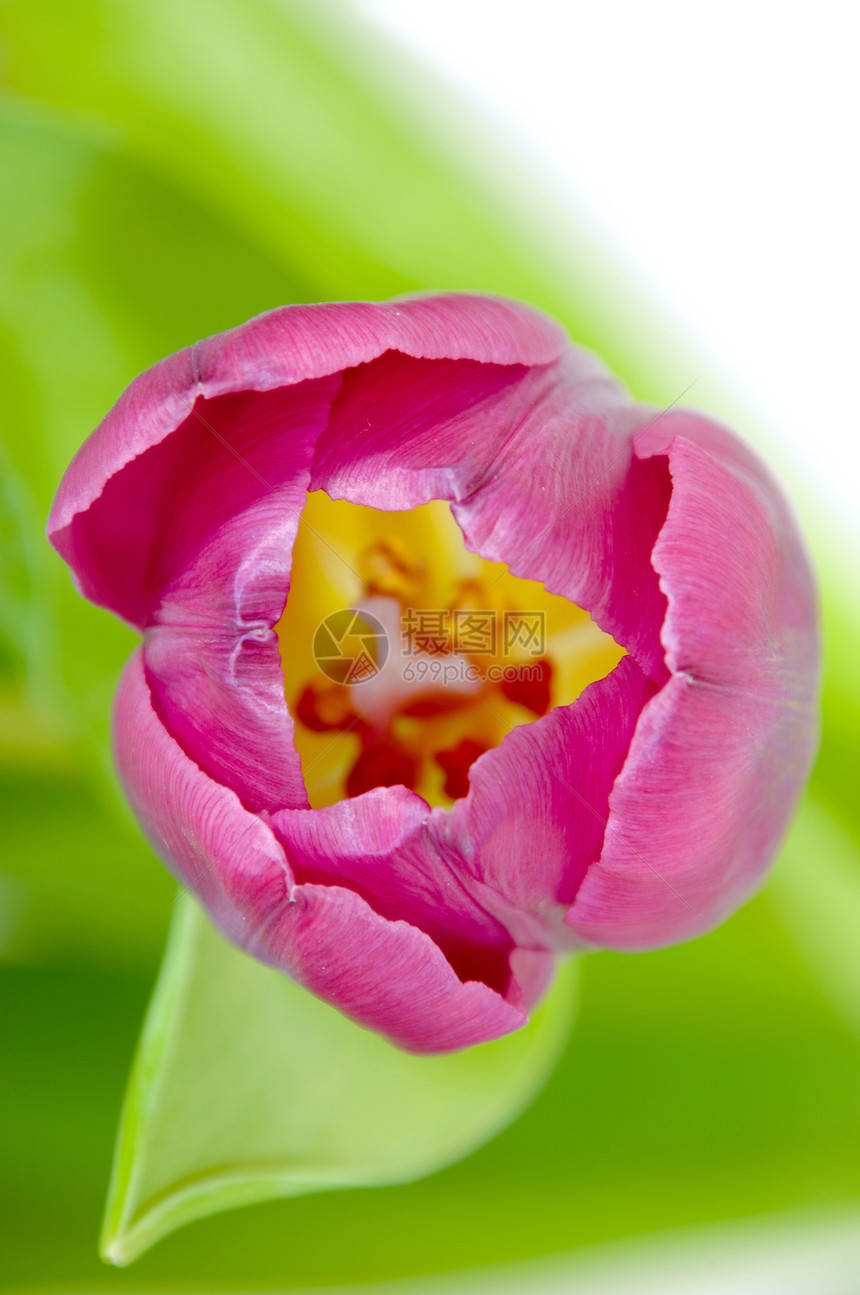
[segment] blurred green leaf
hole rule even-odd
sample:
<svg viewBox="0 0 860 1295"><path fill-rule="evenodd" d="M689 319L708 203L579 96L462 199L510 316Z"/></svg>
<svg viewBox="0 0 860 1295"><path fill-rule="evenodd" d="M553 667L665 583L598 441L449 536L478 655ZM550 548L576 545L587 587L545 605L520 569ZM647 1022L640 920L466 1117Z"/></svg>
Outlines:
<svg viewBox="0 0 860 1295"><path fill-rule="evenodd" d="M0 689L23 674L26 661L32 649L32 620L30 611L34 598L34 587L32 555L27 551L32 532L27 507L20 481L6 461L0 444Z"/></svg>
<svg viewBox="0 0 860 1295"><path fill-rule="evenodd" d="M516 179L511 181L509 158L460 106L407 62L399 49L378 42L343 0L155 0L132 6L121 0L80 0L71 13L61 0L45 0L36 8L22 0L6 0L0 8L0 37L4 45L3 84L18 94L61 110L89 137L110 140L209 212L217 212L295 277L297 271L312 299L380 298L415 288L467 289L520 296L558 316L582 345L592 346L647 399L673 401L698 373L685 341L668 323L624 275L613 255L517 161ZM51 28L63 32L62 41L44 39ZM224 262L211 263L217 279Z"/></svg>
<svg viewBox="0 0 860 1295"><path fill-rule="evenodd" d="M53 768L44 752L37 765L35 745L31 745L28 760L22 759L0 779L0 820L3 824L3 855L0 867L0 907L2 911L4 882L14 907L0 934L0 960L25 964L54 960L101 963L151 977L167 931L174 886L169 874L157 864L126 807L102 793L99 783L59 748L49 750Z"/></svg>
<svg viewBox="0 0 860 1295"><path fill-rule="evenodd" d="M819 560L819 574L822 586L825 669L822 703L822 745L810 784L814 795L851 839L857 856L860 861L860 798L857 793L860 770L860 653L860 616L857 611L860 586L851 537L841 536L831 521L823 516L813 538L826 537L827 548Z"/></svg>
<svg viewBox="0 0 860 1295"><path fill-rule="evenodd" d="M8 86L116 132L209 206L228 212L276 255L300 247L307 272L321 298L395 292L439 276L484 277L514 250L513 277L522 276L524 258L516 254L509 235L474 204L470 189L442 170L425 143L373 93L372 71L361 66L373 53L346 6L225 0L155 0L134 7L117 0L81 0L72 23L61 0L45 0L38 9L14 2L3 5L2 28L6 50L4 81ZM65 30L63 43L44 41L45 25L53 20Z"/></svg>
<svg viewBox="0 0 860 1295"><path fill-rule="evenodd" d="M860 1033L860 851L847 831L809 795L795 818L771 884L771 895L790 930L796 947L804 953L819 982L853 1028Z"/></svg>
<svg viewBox="0 0 860 1295"><path fill-rule="evenodd" d="M526 1028L512 1036L452 1055L420 1057L404 1053L370 1031L363 1030L281 974L255 962L230 946L215 932L192 899L182 898L132 1074L121 1128L102 1244L104 1257L125 1264L170 1231L200 1216L246 1203L338 1187L403 1182L427 1174L468 1153L510 1121L532 1099L559 1058L568 1036L572 1019L574 964L565 967L554 990Z"/></svg>

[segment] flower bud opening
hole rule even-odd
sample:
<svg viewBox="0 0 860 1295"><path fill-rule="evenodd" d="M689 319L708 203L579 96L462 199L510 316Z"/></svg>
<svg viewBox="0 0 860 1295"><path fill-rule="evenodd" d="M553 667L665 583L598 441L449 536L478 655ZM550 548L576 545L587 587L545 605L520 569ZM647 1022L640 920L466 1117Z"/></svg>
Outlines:
<svg viewBox="0 0 860 1295"><path fill-rule="evenodd" d="M318 808L381 786L403 785L418 792L432 805L448 806L468 793L470 765L516 726L534 721L556 706L572 703L587 685L611 672L625 653L585 612L563 597L548 593L540 583L512 576L504 564L489 562L468 550L448 502L435 501L404 512L385 512L344 501L333 501L323 490L309 493L296 540L289 597L277 627L288 702L311 807Z"/></svg>

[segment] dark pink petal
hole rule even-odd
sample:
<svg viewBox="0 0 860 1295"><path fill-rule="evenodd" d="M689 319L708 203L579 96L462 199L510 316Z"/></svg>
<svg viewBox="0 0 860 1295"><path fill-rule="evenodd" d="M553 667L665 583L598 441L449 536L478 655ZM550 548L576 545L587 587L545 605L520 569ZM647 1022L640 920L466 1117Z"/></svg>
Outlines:
<svg viewBox="0 0 860 1295"><path fill-rule="evenodd" d="M144 596L146 607L119 607L131 619L143 619L147 626L146 661L162 718L193 759L208 771L229 781L252 809L274 803L305 804L306 797L285 697L277 638L272 628L282 612L288 588L292 548L304 503L315 439L325 422L338 378L302 383L286 392L230 395L202 402L169 439L133 460L125 470L110 479L92 506L77 517L69 535L92 556L84 569L101 590L116 589L116 600Z"/></svg>
<svg viewBox="0 0 860 1295"><path fill-rule="evenodd" d="M234 943L284 971L361 1024L385 1034L401 1046L419 1052L447 1051L497 1037L524 1024L525 1012L479 981L461 982L432 940L405 921L390 921L378 914L355 892L336 886L296 883L282 849L268 825L243 807L234 792L207 777L187 756L163 726L154 710L139 651L133 656L120 683L115 709L115 745L118 768L130 801L156 850L183 883L195 891L220 929ZM546 974L545 959L527 960L520 972L525 983L534 988Z"/></svg>
<svg viewBox="0 0 860 1295"><path fill-rule="evenodd" d="M470 771L470 794L449 812L434 809L429 823L439 850L459 858L458 866L476 900L507 926L521 946L539 945L560 950L571 942L563 924L564 913L589 869L600 856L607 819L610 791L624 763L637 720L656 687L628 655L608 677L591 684L573 704L555 708L542 719L514 728L498 747L478 759Z"/></svg>
<svg viewBox="0 0 860 1295"><path fill-rule="evenodd" d="M636 453L641 457L669 454L674 498L653 561L670 601L663 634L669 668L754 692L759 681L769 694L791 699L809 709L817 698L819 649L815 582L798 525L781 489L761 460L728 430L696 413L670 410L645 436L636 435Z"/></svg>
<svg viewBox="0 0 860 1295"><path fill-rule="evenodd" d="M379 788L320 810L282 810L269 819L298 880L347 887L362 896L378 913L393 921L400 917L426 932L445 953L462 979L479 978L505 996L510 982L509 958L514 944L509 932L476 903L458 874L458 857L440 855L427 828L430 814L426 802L413 792L399 787Z"/></svg>
<svg viewBox="0 0 860 1295"><path fill-rule="evenodd" d="M564 341L555 324L515 303L468 297L439 297L392 303L283 308L169 358L134 382L70 466L52 511L48 535L76 572L82 592L148 632L146 661L161 717L196 762L234 787L251 808L307 804L285 699L277 641L273 631L287 597L292 548L309 481L316 444L327 422L342 367L366 361L395 345L425 356L470 356L507 365L555 357Z"/></svg>
<svg viewBox="0 0 860 1295"><path fill-rule="evenodd" d="M547 987L554 967L545 930L531 947L517 948L510 931L476 897L466 858L438 839L426 802L404 787L381 788L319 810L281 811L266 817L283 847L296 879L306 885L347 888L365 900L375 913L392 921L401 919L424 932L443 953L462 981L480 980L503 996L515 1009L527 1011ZM508 908L500 896L496 907Z"/></svg>
<svg viewBox="0 0 860 1295"><path fill-rule="evenodd" d="M284 605L292 547L308 483L316 440L325 424L340 380L337 375L270 392L245 392L208 399L185 398L180 419L162 441L132 459L122 470L100 482L97 496L61 530L48 534L75 570L84 593L142 629L160 623L203 629L276 620ZM121 410L122 401L81 451L82 455L93 442L112 448L110 420L120 424L119 412L132 421L134 410ZM172 409L172 393L162 392L160 397Z"/></svg>
<svg viewBox="0 0 860 1295"><path fill-rule="evenodd" d="M272 628L282 612L289 586L292 549L304 505L314 441L326 419L337 378L301 383L285 392L225 396L200 403L197 411L166 442L136 459L123 473L112 479L90 510L79 519L78 529L93 537L93 548L108 561L115 561L129 510L127 492L139 502L172 488L170 507L149 514L150 545L146 585L152 596L145 651L147 668L162 718L193 760L235 789L249 808L258 810L274 803L306 805L306 795L285 696L277 635ZM112 536L106 511L113 508L115 542L99 547L97 536Z"/></svg>
<svg viewBox="0 0 860 1295"><path fill-rule="evenodd" d="M603 945L638 949L683 939L712 927L753 891L773 857L811 763L817 739L817 622L813 580L799 534L780 492L761 463L729 433L692 413L667 414L636 446L640 455L669 453L673 485L672 503L653 558L670 603L663 637L674 678L644 709L627 762L610 798L611 813L602 859L588 873L566 920L581 938Z"/></svg>
<svg viewBox="0 0 860 1295"><path fill-rule="evenodd" d="M382 788L323 809L284 811L268 816L298 880L350 887L387 918L401 917L430 935L464 980L476 976L510 998L511 953L558 951L574 942L562 919L585 873L600 856L612 784L622 767L641 708L656 688L628 656L608 678L592 684L573 705L557 708L539 721L516 728L471 767L469 796L449 811L429 808L418 795L402 787Z"/></svg>
<svg viewBox="0 0 860 1295"><path fill-rule="evenodd" d="M269 627L213 628L195 633L181 627L163 625L148 632L144 646L144 659L154 704L166 728L201 769L233 789L248 808L256 812L276 806L307 806L306 788L294 742L294 721L287 707L277 633Z"/></svg>
<svg viewBox="0 0 860 1295"><path fill-rule="evenodd" d="M190 459L180 453L175 463L169 450L157 468L118 486L113 508L106 509L96 530L82 527L81 521L106 489L107 483L164 442L196 412L195 426L188 434L196 448L196 468L204 467L199 456L214 452L217 435L203 435L213 401L240 392L240 415L253 436L260 421L271 430L294 396L290 389L302 382L330 397L332 385L316 382L394 349L421 358L477 361L493 365L543 364L554 360L566 346L564 334L551 320L517 303L494 298L441 295L381 303L353 303L282 307L170 356L136 379L76 456L64 477L49 518L48 536L76 573L83 593L141 627L148 623L163 593L153 569L153 546L160 547L160 532L152 527L167 520L189 484ZM274 454L296 453L304 469L306 458L286 434ZM287 478L270 464L260 475L274 488ZM232 449L245 454L228 422L218 430ZM316 410L307 429L312 442L319 430ZM278 393L274 401L256 401L253 393ZM165 550L168 567L177 576L173 555ZM116 558L105 552L120 544Z"/></svg>
<svg viewBox="0 0 860 1295"><path fill-rule="evenodd" d="M499 366L461 360L422 361L398 352L390 352L371 363L346 372L326 430L318 442L311 488L324 490L332 497L388 511L407 509L435 499L458 500L467 497L491 469L513 429L554 384L553 368L544 366L532 374L522 366Z"/></svg>
<svg viewBox="0 0 860 1295"><path fill-rule="evenodd" d="M588 353L571 351L556 363L526 372L449 362L423 363L395 353L347 374L317 449L312 484L335 497L387 510L405 509L438 497L451 500L468 545L490 560L507 562L513 574L542 581L548 589L589 610L599 624L634 655L648 675L660 683L667 677L659 635L666 604L649 557L667 511L670 486L664 461L643 462L633 454L632 434L648 417Z"/></svg>
<svg viewBox="0 0 860 1295"><path fill-rule="evenodd" d="M213 782L190 760L158 719L145 675L141 649L132 655L120 680L114 711L114 742L117 767L127 795L157 854L168 863L182 882L195 891L221 929L235 942L244 943L247 933L260 928L293 882L281 848L261 821L242 807L234 791Z"/></svg>
<svg viewBox="0 0 860 1295"><path fill-rule="evenodd" d="M327 424L344 366L365 362L394 346L465 368L494 389L524 373L523 363L556 356L564 337L551 321L513 302L465 297L415 298L396 303L284 307L169 358L134 382L70 466L52 511L48 535L76 573L82 592L147 631L146 661L160 716L200 767L233 786L251 809L307 804L285 699L275 626L287 599L292 550L318 441Z"/></svg>
<svg viewBox="0 0 860 1295"><path fill-rule="evenodd" d="M250 950L261 959L286 970L303 985L359 1023L384 1034L405 1049L420 1053L452 1051L496 1038L522 1027L529 1018L526 1009L506 1000L480 981L461 982L431 939L405 921L389 921L377 915L356 893L336 886L296 886L293 909L282 906L278 920ZM529 960L542 976L541 989L546 987L547 958ZM535 990L538 978L521 972L524 982Z"/></svg>
<svg viewBox="0 0 860 1295"><path fill-rule="evenodd" d="M520 423L488 477L474 493L454 510L469 545L491 560L505 561L514 575L542 581L549 591L562 595L589 611L595 621L632 655L651 679L662 684L667 675L659 636L666 603L651 562L651 552L666 515L671 488L663 461L641 462L632 453L632 433L647 418L615 382L601 374L581 383L577 361L564 360L555 365L555 381L544 399Z"/></svg>

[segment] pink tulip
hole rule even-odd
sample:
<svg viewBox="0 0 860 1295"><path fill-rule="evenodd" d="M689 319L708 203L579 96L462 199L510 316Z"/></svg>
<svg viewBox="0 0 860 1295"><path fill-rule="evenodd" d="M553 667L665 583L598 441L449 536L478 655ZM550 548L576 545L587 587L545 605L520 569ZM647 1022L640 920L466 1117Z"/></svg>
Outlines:
<svg viewBox="0 0 860 1295"><path fill-rule="evenodd" d="M74 571L82 593L144 634L120 681L115 714L116 757L122 781L153 846L232 942L288 974L362 1024L419 1053L461 1048L517 1029L549 983L557 954L573 948L650 949L712 929L761 883L809 770L816 740L818 653L814 583L797 524L767 468L732 433L695 412L637 406L590 355L573 348L555 323L518 303L449 294L367 303L284 307L170 356L135 380L71 463L48 521L50 540ZM293 553L309 490L393 515L439 500L448 501L468 549L584 609L627 654L574 701L545 708L560 656L519 696L512 684L491 705L521 707L517 724L493 747L473 728L444 751L431 749L438 715L490 695L465 682L434 693L406 687L401 643L374 684L372 715L360 713L359 686L321 693L314 679L289 706L277 623L316 594L312 581L291 580ZM311 809L297 739L353 743L348 785L333 802ZM447 792L432 807L421 793L418 765L426 755L445 770ZM409 751L395 735L394 715L412 715ZM367 611L397 606L369 581ZM441 561L430 545L420 562Z"/></svg>

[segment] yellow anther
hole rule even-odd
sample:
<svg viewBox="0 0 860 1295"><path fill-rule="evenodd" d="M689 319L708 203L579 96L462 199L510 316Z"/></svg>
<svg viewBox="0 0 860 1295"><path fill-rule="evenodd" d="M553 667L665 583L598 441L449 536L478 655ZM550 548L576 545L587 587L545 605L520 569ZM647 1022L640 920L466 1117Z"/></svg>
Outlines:
<svg viewBox="0 0 860 1295"><path fill-rule="evenodd" d="M366 595L379 595L397 598L404 605L411 605L420 600L426 584L427 569L425 564L415 557L407 543L396 537L386 537L367 546L358 554L357 571L364 583Z"/></svg>
<svg viewBox="0 0 860 1295"><path fill-rule="evenodd" d="M286 690L311 805L318 808L378 786L401 782L435 805L448 805L465 791L472 761L499 743L511 728L537 718L548 707L571 703L588 683L610 672L624 652L576 606L537 583L512 576L503 564L487 562L468 550L449 506L438 500L403 513L387 513L329 498L320 490L309 495L294 549L291 588L285 613L278 626ZM389 600L394 623L385 623L382 643L370 630L364 635L356 608L382 609L373 600ZM365 651L372 657L370 677L359 684L352 672L341 679L328 657L360 662ZM336 643L326 657L317 634L322 625L333 625ZM468 668L477 672L469 687L444 673ZM353 617L346 633L338 618L346 608ZM379 700L380 682L387 659L387 693Z"/></svg>

